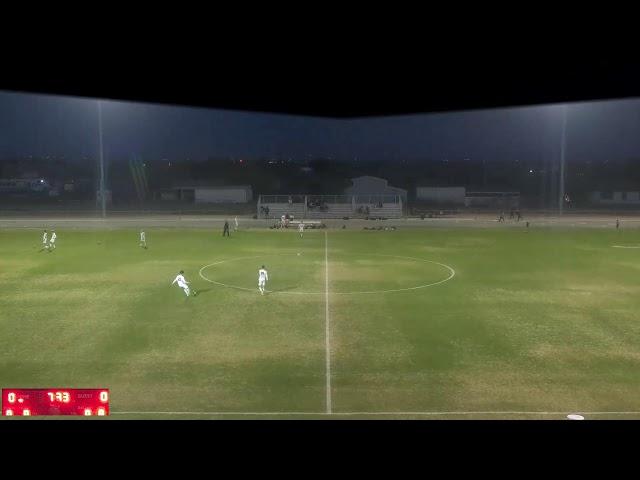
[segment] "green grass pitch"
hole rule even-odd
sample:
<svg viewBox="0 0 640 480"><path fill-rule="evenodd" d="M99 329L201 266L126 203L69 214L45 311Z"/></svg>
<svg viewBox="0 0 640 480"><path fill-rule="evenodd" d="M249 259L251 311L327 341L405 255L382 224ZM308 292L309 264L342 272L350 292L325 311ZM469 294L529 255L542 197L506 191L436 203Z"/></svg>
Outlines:
<svg viewBox="0 0 640 480"><path fill-rule="evenodd" d="M640 418L640 249L611 247L640 245L640 232L599 229L434 228L391 231L307 231L301 239L296 231L246 230L224 239L218 230L148 229L146 251L138 246L138 230L58 230L57 250L40 252L41 231L29 229L0 230L0 387L109 387L113 418L328 418L327 392L336 418L564 418L568 413L583 412L587 418ZM171 282L181 268L199 295L189 298ZM264 264L269 271L268 294L262 297L257 290L257 269Z"/></svg>

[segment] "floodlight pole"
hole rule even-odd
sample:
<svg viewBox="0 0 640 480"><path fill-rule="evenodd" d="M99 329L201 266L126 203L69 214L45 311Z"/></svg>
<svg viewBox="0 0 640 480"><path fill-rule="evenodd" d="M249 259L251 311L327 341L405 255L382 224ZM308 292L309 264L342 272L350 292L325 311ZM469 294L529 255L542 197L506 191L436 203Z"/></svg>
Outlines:
<svg viewBox="0 0 640 480"><path fill-rule="evenodd" d="M487 181L485 158L482 159L483 175L483 188L486 189L486 185Z"/></svg>
<svg viewBox="0 0 640 480"><path fill-rule="evenodd" d="M102 105L100 100L98 100L98 112L99 134L99 151L100 173L100 192L102 212L102 217L105 218L106 216L106 205L105 190L104 167L103 138L102 119Z"/></svg>
<svg viewBox="0 0 640 480"><path fill-rule="evenodd" d="M561 151L560 149L560 169L559 192L559 214L562 215L563 211L565 192L565 163L566 141L566 134L567 112L567 105L563 105L562 110Z"/></svg>

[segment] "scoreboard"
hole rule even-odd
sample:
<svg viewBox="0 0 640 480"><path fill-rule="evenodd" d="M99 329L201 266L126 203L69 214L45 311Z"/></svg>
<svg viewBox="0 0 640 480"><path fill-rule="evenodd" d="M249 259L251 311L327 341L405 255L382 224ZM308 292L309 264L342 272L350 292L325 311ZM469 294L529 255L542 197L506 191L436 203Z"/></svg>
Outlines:
<svg viewBox="0 0 640 480"><path fill-rule="evenodd" d="M46 416L67 415L90 416L109 416L109 389L80 389L58 388L36 389L9 389L2 388L2 416Z"/></svg>

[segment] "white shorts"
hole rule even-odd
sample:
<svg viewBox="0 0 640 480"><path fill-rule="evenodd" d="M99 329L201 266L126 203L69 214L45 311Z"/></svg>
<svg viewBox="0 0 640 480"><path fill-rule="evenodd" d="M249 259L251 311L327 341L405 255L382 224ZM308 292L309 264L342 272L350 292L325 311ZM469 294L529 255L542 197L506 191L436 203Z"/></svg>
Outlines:
<svg viewBox="0 0 640 480"><path fill-rule="evenodd" d="M180 282L178 282L178 286L183 289L189 288L188 287L188 285Z"/></svg>
<svg viewBox="0 0 640 480"><path fill-rule="evenodd" d="M258 282L258 286L260 287L264 287L266 285L266 281L264 279L260 279Z"/></svg>

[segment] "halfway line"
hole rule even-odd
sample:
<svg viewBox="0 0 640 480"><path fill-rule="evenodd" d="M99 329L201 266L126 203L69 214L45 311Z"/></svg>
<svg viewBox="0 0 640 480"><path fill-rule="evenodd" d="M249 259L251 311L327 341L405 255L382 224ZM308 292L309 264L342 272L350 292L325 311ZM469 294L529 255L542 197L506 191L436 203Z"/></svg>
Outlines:
<svg viewBox="0 0 640 480"><path fill-rule="evenodd" d="M325 229L325 336L326 358L326 405L328 414L332 414L331 391L331 373L330 350L330 338L329 315L329 285L328 254L328 247L327 232Z"/></svg>

